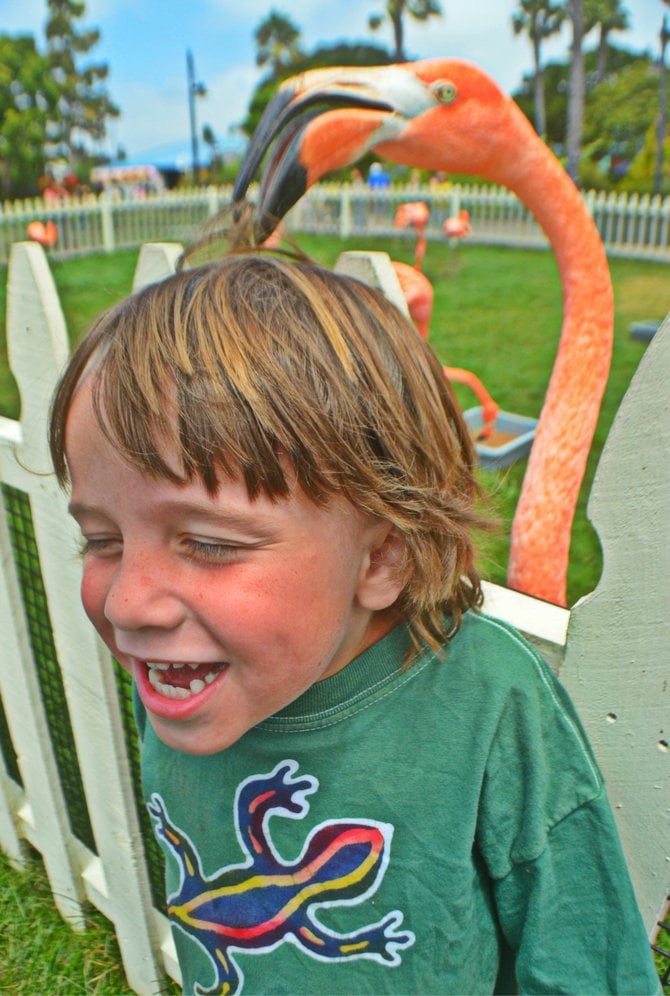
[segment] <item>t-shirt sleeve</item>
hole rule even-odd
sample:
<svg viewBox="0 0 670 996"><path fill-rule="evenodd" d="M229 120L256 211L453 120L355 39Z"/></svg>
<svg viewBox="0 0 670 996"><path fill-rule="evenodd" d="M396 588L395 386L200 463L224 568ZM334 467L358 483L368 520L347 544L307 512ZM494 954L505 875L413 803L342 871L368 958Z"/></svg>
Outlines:
<svg viewBox="0 0 670 996"><path fill-rule="evenodd" d="M603 791L597 798L573 811L549 832L545 848L535 860L514 864L508 874L494 884L498 915L506 941L516 954L516 977L520 992L538 994L658 994L661 989L608 802Z"/></svg>
<svg viewBox="0 0 670 996"><path fill-rule="evenodd" d="M509 633L504 666L509 684L500 699L497 726L490 743L481 792L476 841L491 876L498 917L505 942L514 953L517 983L522 993L623 994L654 994L660 992L660 984L598 765L568 694L536 651L515 633Z"/></svg>

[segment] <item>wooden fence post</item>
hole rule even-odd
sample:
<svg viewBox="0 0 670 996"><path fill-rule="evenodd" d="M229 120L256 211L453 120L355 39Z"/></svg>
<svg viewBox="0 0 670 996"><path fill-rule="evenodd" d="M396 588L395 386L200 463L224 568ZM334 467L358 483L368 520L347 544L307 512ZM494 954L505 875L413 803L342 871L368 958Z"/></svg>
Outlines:
<svg viewBox="0 0 670 996"><path fill-rule="evenodd" d="M84 890L68 840L71 831L33 655L7 519L5 502L0 505L0 546L3 566L0 572L0 630L3 634L3 652L0 664L0 688L27 798L19 814L24 834L42 854L56 904L64 917L75 926L83 926L81 906ZM0 458L3 484L19 488L27 465L42 473L47 467L44 456L44 412L57 369L68 354L64 322L43 250L34 243L12 249L8 286L8 352L21 394L23 421L14 446ZM25 373L34 377L32 390L27 388Z"/></svg>
<svg viewBox="0 0 670 996"><path fill-rule="evenodd" d="M391 265L389 256L386 252L348 251L340 254L334 268L335 272L353 277L373 287L381 289L389 300L404 314L408 316L408 306L397 277Z"/></svg>
<svg viewBox="0 0 670 996"><path fill-rule="evenodd" d="M16 455L29 497L54 643L62 677L98 861L91 856L82 872L81 887L96 890L96 903L117 926L117 936L129 983L139 993L155 992L163 971L158 958L159 940L145 865L142 838L137 816L113 665L109 654L94 633L82 609L79 596L80 568L76 558L77 530L67 515L65 498L50 473L45 431L51 395L68 350L61 308L42 248L33 243L13 246L9 291L9 334L11 367L21 392L23 442ZM46 834L54 818L42 813L41 827Z"/></svg>
<svg viewBox="0 0 670 996"><path fill-rule="evenodd" d="M98 204L98 208L100 212L103 248L104 252L109 253L113 252L115 248L115 239L112 201L105 193L99 196Z"/></svg>
<svg viewBox="0 0 670 996"><path fill-rule="evenodd" d="M133 286L133 291L137 291L146 286L164 279L175 272L177 262L183 250L182 244L174 243L151 243L142 246L140 252L134 275Z"/></svg>
<svg viewBox="0 0 670 996"><path fill-rule="evenodd" d="M603 574L595 591L572 608L565 659L560 675L575 702L603 771L645 921L651 933L670 885L670 606L668 591L670 572L670 519L668 515L670 486L670 323L668 319L649 345L620 407L603 449L587 510L603 547Z"/></svg>

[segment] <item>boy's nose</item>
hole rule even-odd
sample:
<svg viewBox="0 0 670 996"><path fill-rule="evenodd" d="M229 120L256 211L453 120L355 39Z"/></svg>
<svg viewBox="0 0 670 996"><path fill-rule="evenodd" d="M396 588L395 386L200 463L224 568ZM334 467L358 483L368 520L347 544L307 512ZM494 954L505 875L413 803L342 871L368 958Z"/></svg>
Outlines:
<svg viewBox="0 0 670 996"><path fill-rule="evenodd" d="M148 628L173 629L178 626L183 616L183 609L172 582L171 574L149 557L136 554L128 557L125 553L114 575L107 591L104 607L105 617L115 629L130 631Z"/></svg>

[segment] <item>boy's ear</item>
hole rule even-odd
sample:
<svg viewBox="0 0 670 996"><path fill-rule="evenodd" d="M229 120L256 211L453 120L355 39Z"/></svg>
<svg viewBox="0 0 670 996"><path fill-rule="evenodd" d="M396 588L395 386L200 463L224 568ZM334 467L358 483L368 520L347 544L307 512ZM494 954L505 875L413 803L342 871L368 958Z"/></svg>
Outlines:
<svg viewBox="0 0 670 996"><path fill-rule="evenodd" d="M364 574L358 589L358 601L362 607L372 611L376 611L388 608L395 603L403 588L406 580L403 568L405 561L405 540L399 530L393 525L386 523L383 534L376 538L370 549Z"/></svg>

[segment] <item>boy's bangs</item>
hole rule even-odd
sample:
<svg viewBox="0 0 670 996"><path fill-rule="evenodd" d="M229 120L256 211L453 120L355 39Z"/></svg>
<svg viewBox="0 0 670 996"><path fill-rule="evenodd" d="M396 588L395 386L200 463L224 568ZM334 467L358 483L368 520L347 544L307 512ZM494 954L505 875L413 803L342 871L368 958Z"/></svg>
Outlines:
<svg viewBox="0 0 670 996"><path fill-rule="evenodd" d="M219 379L216 383L204 374L175 378L173 369L154 367L150 383L146 384L134 370L119 370L117 364L106 362L101 368L94 384L94 406L101 429L131 463L152 476L183 484L199 478L211 493L215 493L222 477L243 480L251 500L262 493L271 498L287 497L296 478L305 492L318 502L325 500L330 489L310 454L310 448L265 424L256 415L249 400L229 390L229 385ZM129 376L135 397L129 404ZM162 380L160 392L155 391L156 381Z"/></svg>
<svg viewBox="0 0 670 996"><path fill-rule="evenodd" d="M244 316L234 315L224 305L204 308L197 287L172 299L150 294L109 317L109 330L101 335L93 372L93 401L96 415L105 434L131 463L153 476L183 484L198 477L214 493L221 476L243 479L251 499L263 493L272 498L286 496L295 480L314 501L323 502L334 489L323 471L331 446L324 438L325 429L314 394L296 381L295 366L285 354L256 345L250 349L248 330L243 329Z"/></svg>

